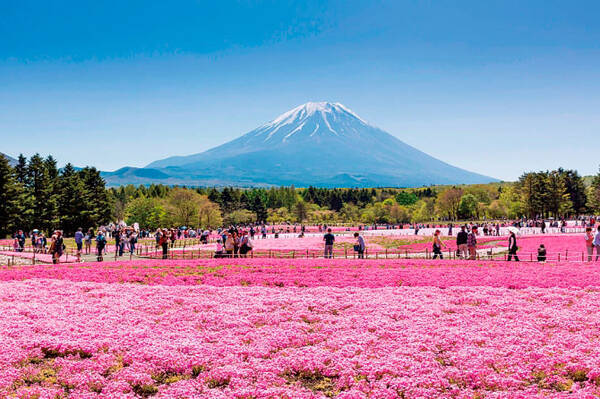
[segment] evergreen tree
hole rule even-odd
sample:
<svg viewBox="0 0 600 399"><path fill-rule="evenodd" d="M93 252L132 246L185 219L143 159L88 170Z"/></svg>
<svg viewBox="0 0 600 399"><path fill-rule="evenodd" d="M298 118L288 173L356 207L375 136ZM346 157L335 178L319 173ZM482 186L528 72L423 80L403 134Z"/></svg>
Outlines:
<svg viewBox="0 0 600 399"><path fill-rule="evenodd" d="M589 192L588 199L589 206L594 212L600 213L600 169L598 174L593 177L591 185L589 188Z"/></svg>
<svg viewBox="0 0 600 399"><path fill-rule="evenodd" d="M583 178L574 170L564 170L559 167L558 172L561 176L564 182L566 192L569 196L574 213L579 214L585 213L587 200L586 192Z"/></svg>
<svg viewBox="0 0 600 399"><path fill-rule="evenodd" d="M83 184L78 173L70 163L63 168L58 179L56 194L57 204L58 224L65 234L70 235L74 234L78 227L84 228L83 223L85 221L82 216L82 208L84 195ZM85 226L86 229L91 226Z"/></svg>
<svg viewBox="0 0 600 399"><path fill-rule="evenodd" d="M46 164L39 154L36 154L30 158L28 165L28 177L29 181L28 188L33 198L33 204L32 227L44 230L48 232L53 229L53 221L55 217L53 213L55 207L51 200L52 191L54 187L53 183L50 178Z"/></svg>
<svg viewBox="0 0 600 399"><path fill-rule="evenodd" d="M84 217L82 223L88 225L83 227L97 227L101 225L107 224L110 220L112 205L109 199L108 193L105 187L105 182L100 175L100 173L96 168L90 167L86 167L79 172L83 185L83 200L81 213Z"/></svg>
<svg viewBox="0 0 600 399"><path fill-rule="evenodd" d="M3 237L20 227L13 224L17 219L18 211L18 207L16 202L18 198L17 191L17 184L14 170L10 165L7 158L0 156L0 237Z"/></svg>
<svg viewBox="0 0 600 399"><path fill-rule="evenodd" d="M22 185L26 187L29 183L29 181L27 159L23 154L20 154L18 158L17 164L15 168L16 181Z"/></svg>

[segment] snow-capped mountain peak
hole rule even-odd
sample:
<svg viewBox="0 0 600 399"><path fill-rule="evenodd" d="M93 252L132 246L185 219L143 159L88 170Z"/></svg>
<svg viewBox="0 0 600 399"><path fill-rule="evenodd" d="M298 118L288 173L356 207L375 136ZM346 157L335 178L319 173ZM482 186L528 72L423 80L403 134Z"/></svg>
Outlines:
<svg viewBox="0 0 600 399"><path fill-rule="evenodd" d="M286 112L252 132L251 135L257 137L261 137L264 142L272 142L277 141L286 142L295 137L313 137L327 134L337 136L344 136L354 133L358 133L357 127L361 125L369 125L355 113L340 103L322 102L308 102Z"/></svg>

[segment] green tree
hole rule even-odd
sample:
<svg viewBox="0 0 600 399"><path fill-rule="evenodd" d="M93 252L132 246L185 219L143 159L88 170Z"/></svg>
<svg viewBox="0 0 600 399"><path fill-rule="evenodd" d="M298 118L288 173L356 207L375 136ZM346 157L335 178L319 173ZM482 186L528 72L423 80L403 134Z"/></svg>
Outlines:
<svg viewBox="0 0 600 399"><path fill-rule="evenodd" d="M546 188L547 208L550 213L556 217L559 217L563 212L567 213L572 209L572 205L568 192L567 194L565 183L562 175L557 171L552 171L546 175Z"/></svg>
<svg viewBox="0 0 600 399"><path fill-rule="evenodd" d="M161 222L165 216L165 210L160 200L156 198L148 197L138 197L129 202L125 210L125 220L128 225L132 225L137 222L141 228L155 230L161 227Z"/></svg>
<svg viewBox="0 0 600 399"><path fill-rule="evenodd" d="M440 214L444 217L450 220L457 220L459 215L459 208L461 199L463 194L463 190L459 188L453 187L454 188L449 188L440 193L436 201L436 205Z"/></svg>
<svg viewBox="0 0 600 399"><path fill-rule="evenodd" d="M305 201L301 199L299 200L298 200L294 206L294 215L297 221L300 222L307 220L308 216L308 207Z"/></svg>
<svg viewBox="0 0 600 399"><path fill-rule="evenodd" d="M459 205L459 209L458 214L461 219L470 219L474 218L478 216L478 201L476 197L472 194L466 194L461 197Z"/></svg>
<svg viewBox="0 0 600 399"><path fill-rule="evenodd" d="M240 210L236 210L229 213L225 215L224 221L229 225L240 225L252 223L255 219L255 214L249 210L241 209Z"/></svg>
<svg viewBox="0 0 600 399"><path fill-rule="evenodd" d="M96 168L90 167L86 167L79 171L80 178L83 184L83 194L81 210L83 228L97 227L106 224L111 220L112 206L108 192L105 187L105 182Z"/></svg>
<svg viewBox="0 0 600 399"><path fill-rule="evenodd" d="M55 211L55 205L53 197L54 182L51 180L47 166L44 160L38 153L30 158L28 165L28 188L33 198L33 204L32 227L38 228L48 231L58 226L54 224L56 218Z"/></svg>
<svg viewBox="0 0 600 399"><path fill-rule="evenodd" d="M600 168L599 173L593 177L592 182L588 190L588 205L594 212L599 213L600 211Z"/></svg>
<svg viewBox="0 0 600 399"><path fill-rule="evenodd" d="M403 191L402 191L397 194L396 194L395 198L396 202L400 205L406 206L410 206L416 204L418 200L418 198L415 194L411 192L411 193Z"/></svg>
<svg viewBox="0 0 600 399"><path fill-rule="evenodd" d="M201 195L198 199L199 206L198 213L198 227L203 228L217 228L223 225L223 220L221 211L218 205L210 200L207 195Z"/></svg>
<svg viewBox="0 0 600 399"><path fill-rule="evenodd" d="M190 226L198 220L200 194L188 189L180 188L174 188L169 194L167 198L165 207L169 224L173 224L179 226Z"/></svg>
<svg viewBox="0 0 600 399"><path fill-rule="evenodd" d="M18 198L18 185L14 171L5 157L0 154L0 237L4 237L12 231L10 230L18 228L14 224L17 218L18 210L17 202Z"/></svg>
<svg viewBox="0 0 600 399"><path fill-rule="evenodd" d="M572 207L572 211L576 214L580 214L585 213L586 209L587 198L586 191L583 179L576 170L564 170L559 167L558 174L562 177L565 186L565 190L569 197Z"/></svg>
<svg viewBox="0 0 600 399"><path fill-rule="evenodd" d="M78 172L77 173L70 163L65 166L61 172L56 185L56 189L53 195L56 199L58 223L58 226L63 230L66 235L73 235L79 226L83 228L82 223L84 221L81 214L84 188Z"/></svg>

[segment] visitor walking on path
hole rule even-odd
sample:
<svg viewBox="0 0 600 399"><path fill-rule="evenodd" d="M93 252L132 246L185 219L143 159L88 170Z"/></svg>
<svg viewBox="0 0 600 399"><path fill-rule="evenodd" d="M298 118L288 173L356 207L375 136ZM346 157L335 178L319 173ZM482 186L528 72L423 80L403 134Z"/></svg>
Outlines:
<svg viewBox="0 0 600 399"><path fill-rule="evenodd" d="M335 240L335 236L331 233L331 228L328 228L326 234L325 234L323 239L325 243L324 252L324 257L327 258L332 258L333 256L333 248Z"/></svg>
<svg viewBox="0 0 600 399"><path fill-rule="evenodd" d="M366 247L364 239L358 232L354 232L354 236L356 240L354 247L355 252L357 252L359 260L360 259L364 259L364 254Z"/></svg>
<svg viewBox="0 0 600 399"><path fill-rule="evenodd" d="M476 258L476 254L477 240L476 236L477 232L477 226L473 226L470 233L468 233L467 238L467 244L469 256L470 261L471 260L475 260Z"/></svg>
<svg viewBox="0 0 600 399"><path fill-rule="evenodd" d="M458 232L456 241L458 254L460 259L466 259L467 257L467 243L468 235L467 233L464 225L462 225L459 232Z"/></svg>
<svg viewBox="0 0 600 399"><path fill-rule="evenodd" d="M62 256L64 248L64 241L62 237L62 233L58 230L53 233L50 251L52 256L53 264L58 264L61 256Z"/></svg>
<svg viewBox="0 0 600 399"><path fill-rule="evenodd" d="M443 246L446 248L448 247L440 240L439 236L441 232L440 230L436 230L434 234L433 249L433 259L435 259L439 256L440 259L443 259L443 255L441 247Z"/></svg>
<svg viewBox="0 0 600 399"><path fill-rule="evenodd" d="M514 255L514 260L518 262L519 260L518 256L517 255L518 248L517 243L515 232L511 231L509 236L508 251L508 261L511 261Z"/></svg>
<svg viewBox="0 0 600 399"><path fill-rule="evenodd" d="M591 263L593 255L594 249L594 233L593 235L591 226L586 228L585 239L587 254L587 261Z"/></svg>
<svg viewBox="0 0 600 399"><path fill-rule="evenodd" d="M83 246L83 243L84 235L82 232L82 228L80 228L75 232L74 239L76 244L77 250L77 256L80 257Z"/></svg>
<svg viewBox="0 0 600 399"><path fill-rule="evenodd" d="M103 259L103 253L106 246L107 241L104 233L101 229L97 234L96 239L97 261L102 263Z"/></svg>

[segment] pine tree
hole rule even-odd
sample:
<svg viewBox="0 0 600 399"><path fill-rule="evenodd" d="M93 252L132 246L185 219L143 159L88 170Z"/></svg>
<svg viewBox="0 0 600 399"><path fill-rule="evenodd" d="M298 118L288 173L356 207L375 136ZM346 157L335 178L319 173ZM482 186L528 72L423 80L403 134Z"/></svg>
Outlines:
<svg viewBox="0 0 600 399"><path fill-rule="evenodd" d="M58 179L56 194L58 219L60 228L68 235L74 234L78 227L83 227L84 220L82 216L84 191L83 188L83 183L78 172L76 172L73 166L69 163L62 170ZM90 226L86 226L88 229Z"/></svg>
<svg viewBox="0 0 600 399"><path fill-rule="evenodd" d="M112 205L109 199L108 192L105 188L105 182L100 175L100 172L95 168L86 167L79 172L83 186L82 213L83 217L82 222L84 228L97 227L101 225L107 224L110 220Z"/></svg>
<svg viewBox="0 0 600 399"><path fill-rule="evenodd" d="M44 161L39 154L35 154L29 161L28 166L28 177L29 181L28 188L33 198L33 204L32 227L45 230L49 232L53 227L52 221L54 218L53 212L55 207L51 200L51 196L53 188L53 184L50 179L46 165Z"/></svg>
<svg viewBox="0 0 600 399"><path fill-rule="evenodd" d="M592 183L589 188L588 203L591 210L596 212L600 212L600 169L598 174L593 177Z"/></svg>
<svg viewBox="0 0 600 399"><path fill-rule="evenodd" d="M0 237L4 237L19 226L14 225L17 216L18 208L16 202L18 198L17 193L17 184L14 170L10 165L8 161L4 156L0 156Z"/></svg>
<svg viewBox="0 0 600 399"><path fill-rule="evenodd" d="M567 193L572 204L573 211L577 214L585 213L587 200L584 182L582 178L576 170L564 170L559 167L558 172L563 179L565 186L566 193Z"/></svg>
<svg viewBox="0 0 600 399"><path fill-rule="evenodd" d="M21 153L18 158L17 164L15 167L15 171L16 181L21 184L25 186L29 183L28 171L27 158Z"/></svg>

